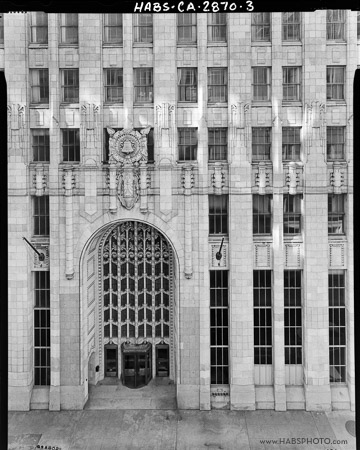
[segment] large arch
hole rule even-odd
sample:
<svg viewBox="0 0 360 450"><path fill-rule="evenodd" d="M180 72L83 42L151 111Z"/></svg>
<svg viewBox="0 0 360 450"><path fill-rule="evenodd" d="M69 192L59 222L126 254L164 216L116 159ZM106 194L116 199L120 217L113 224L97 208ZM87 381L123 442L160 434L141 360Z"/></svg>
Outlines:
<svg viewBox="0 0 360 450"><path fill-rule="evenodd" d="M169 374L176 384L180 384L179 331L179 292L180 268L183 251L182 247L172 229L155 216L149 217L150 213L145 220L134 217L129 217L113 220L106 223L93 223L84 231L75 251L78 252L82 244L82 248L79 260L80 304L80 347L81 351L80 384L84 384L86 401L88 394L88 382L95 384L104 377L105 361L103 345L103 324L101 307L103 299L99 287L102 281L102 268L99 262L99 254L102 246L111 232L123 224L131 222L135 222L153 230L165 240L171 249L172 259L172 284L171 288L172 302L171 333L167 342L170 346L171 369ZM121 370L121 361L119 357L119 377ZM152 368L154 373L155 361L153 361ZM117 344L123 341L118 339Z"/></svg>

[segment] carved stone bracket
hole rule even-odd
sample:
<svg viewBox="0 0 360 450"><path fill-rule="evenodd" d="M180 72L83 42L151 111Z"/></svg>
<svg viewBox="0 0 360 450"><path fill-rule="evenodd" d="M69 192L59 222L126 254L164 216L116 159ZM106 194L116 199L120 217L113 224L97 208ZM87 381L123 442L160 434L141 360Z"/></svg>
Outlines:
<svg viewBox="0 0 360 450"><path fill-rule="evenodd" d="M175 105L168 103L164 103L156 105L156 124L158 137L162 139L163 130L167 130L169 134L169 144L171 148L174 144L176 127L175 124Z"/></svg>
<svg viewBox="0 0 360 450"><path fill-rule="evenodd" d="M346 177L347 167L346 165L339 162L335 162L330 166L329 171L329 180L330 184L333 188L333 192L336 194L340 194L346 190Z"/></svg>
<svg viewBox="0 0 360 450"><path fill-rule="evenodd" d="M9 148L20 147L22 150L24 147L25 129L25 125L26 117L25 119L26 110L26 106L23 104L11 104L7 106L8 124L8 142Z"/></svg>
<svg viewBox="0 0 360 450"><path fill-rule="evenodd" d="M315 100L305 104L305 112L306 134L307 138L306 139L305 145L307 149L307 155L310 151L310 147L312 146L312 140L316 138L315 131L320 141L320 145L325 148L326 134L326 105Z"/></svg>
<svg viewBox="0 0 360 450"><path fill-rule="evenodd" d="M213 175L212 173L212 185L214 189L214 193L217 195L221 195L222 193L222 188L224 187L225 183L225 175L222 169L223 169L222 164L220 163L215 163Z"/></svg>
<svg viewBox="0 0 360 450"><path fill-rule="evenodd" d="M265 195L266 193L266 188L267 188L271 186L272 176L272 165L266 163L262 161L260 161L257 166L255 170L255 186L257 186L259 190L259 195Z"/></svg>
<svg viewBox="0 0 360 450"><path fill-rule="evenodd" d="M85 103L81 105L81 123L80 128L81 136L81 140L84 144L84 147L87 148L93 145L100 140L100 105L96 104Z"/></svg>
<svg viewBox="0 0 360 450"><path fill-rule="evenodd" d="M47 176L42 165L40 165L35 167L35 173L33 177L33 183L35 190L35 195L38 196L43 196L47 187Z"/></svg>
<svg viewBox="0 0 360 450"><path fill-rule="evenodd" d="M192 172L192 165L186 165L183 169L183 175L184 197L185 195L184 204L185 235L185 268L184 273L186 278L189 279L192 277L193 270L192 269L192 200L191 198L192 188L194 185L194 176Z"/></svg>
<svg viewBox="0 0 360 450"><path fill-rule="evenodd" d="M74 277L74 261L73 250L74 246L73 227L73 189L75 185L75 178L71 167L64 170L65 207L65 228L66 232L65 236L65 245L66 263L65 272L66 278L70 280Z"/></svg>
<svg viewBox="0 0 360 450"><path fill-rule="evenodd" d="M295 163L296 162L292 162L290 163L284 167L285 183L289 190L289 194L292 195L296 195L298 191L298 188L302 186L302 182L303 168L302 166Z"/></svg>
<svg viewBox="0 0 360 450"><path fill-rule="evenodd" d="M238 135L238 131L240 131L240 145L246 147L247 147L250 141L251 127L251 107L250 103L240 102L236 104L231 104L231 116L230 121L231 125L230 132L230 139L235 146L236 144L237 137Z"/></svg>

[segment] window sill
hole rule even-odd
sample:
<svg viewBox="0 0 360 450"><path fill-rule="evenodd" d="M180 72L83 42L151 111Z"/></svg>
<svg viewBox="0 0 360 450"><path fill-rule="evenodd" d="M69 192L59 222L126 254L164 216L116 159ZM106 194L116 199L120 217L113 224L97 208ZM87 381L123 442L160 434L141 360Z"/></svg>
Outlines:
<svg viewBox="0 0 360 450"><path fill-rule="evenodd" d="M141 103L134 103L134 105L132 105L136 108L137 107L150 107L152 108L154 104L153 102L145 102Z"/></svg>
<svg viewBox="0 0 360 450"><path fill-rule="evenodd" d="M66 167L74 165L74 166L78 166L80 165L80 161L63 161L59 163L59 168Z"/></svg>
<svg viewBox="0 0 360 450"><path fill-rule="evenodd" d="M124 105L124 103L122 102L112 102L106 101L108 102L104 102L103 106L106 107L112 106L123 107Z"/></svg>
<svg viewBox="0 0 360 450"><path fill-rule="evenodd" d="M208 160L208 165L212 167L217 165L218 164L223 164L221 165L228 164L228 162L225 158L224 160Z"/></svg>
<svg viewBox="0 0 360 450"><path fill-rule="evenodd" d="M299 160L282 160L282 162L285 166L292 165L297 164L295 165L303 166L303 162L300 158Z"/></svg>
<svg viewBox="0 0 360 450"><path fill-rule="evenodd" d="M302 44L301 40L297 40L299 41L282 41L282 45L285 46L302 46Z"/></svg>
<svg viewBox="0 0 360 450"><path fill-rule="evenodd" d="M346 106L346 102L345 99L327 99L326 101L327 105L332 106L338 106L336 105L342 106Z"/></svg>
<svg viewBox="0 0 360 450"><path fill-rule="evenodd" d="M119 47L123 47L123 42L119 42L117 43L103 43L103 48L108 48Z"/></svg>
<svg viewBox="0 0 360 450"><path fill-rule="evenodd" d="M29 163L29 167L32 168L36 167L43 166L46 168L49 167L50 163L50 161L32 161Z"/></svg>
<svg viewBox="0 0 360 450"><path fill-rule="evenodd" d="M328 234L328 240L331 241L336 241L338 240L343 241L347 241L347 236L344 234Z"/></svg>
<svg viewBox="0 0 360 450"><path fill-rule="evenodd" d="M78 43L74 44L68 43L59 43L58 46L60 48L79 48L79 44Z"/></svg>
<svg viewBox="0 0 360 450"><path fill-rule="evenodd" d="M147 42L133 42L133 47L142 47L151 48L153 47L153 43Z"/></svg>
<svg viewBox="0 0 360 450"><path fill-rule="evenodd" d="M209 108L213 108L213 107L217 108L226 107L228 106L228 103L226 102L215 102L213 103L207 103L207 107Z"/></svg>
<svg viewBox="0 0 360 450"><path fill-rule="evenodd" d="M220 42L209 42L207 43L207 47L227 47L228 43L226 41L222 41Z"/></svg>
<svg viewBox="0 0 360 450"><path fill-rule="evenodd" d="M348 43L344 40L338 40L340 41L334 40L327 40L326 44L331 46L332 45L345 45Z"/></svg>
<svg viewBox="0 0 360 450"><path fill-rule="evenodd" d="M179 43L178 41L177 46L179 48L183 47L188 48L190 47L195 48L197 47L197 43L195 42L183 42Z"/></svg>
<svg viewBox="0 0 360 450"><path fill-rule="evenodd" d="M345 159L337 159L335 160L327 160L328 165L331 166L338 164L341 165L347 165L347 160Z"/></svg>
<svg viewBox="0 0 360 450"><path fill-rule="evenodd" d="M253 234L253 241L256 242L268 242L273 240L272 234Z"/></svg>
<svg viewBox="0 0 360 450"><path fill-rule="evenodd" d="M301 107L302 105L302 101L300 100L296 100L292 101L288 100L283 100L282 102L282 106L287 107L285 106L292 107Z"/></svg>
<svg viewBox="0 0 360 450"><path fill-rule="evenodd" d="M29 107L32 109L49 109L49 103L30 103Z"/></svg>
<svg viewBox="0 0 360 450"><path fill-rule="evenodd" d="M272 105L270 100L262 100L264 101L256 100L252 100L251 105L253 107L271 107Z"/></svg>
<svg viewBox="0 0 360 450"><path fill-rule="evenodd" d="M193 108L197 108L198 106L197 102L178 102L177 105L177 107L185 108L189 107Z"/></svg>
<svg viewBox="0 0 360 450"><path fill-rule="evenodd" d="M285 235L284 233L284 239L283 237L284 243L301 243L303 242L303 238L301 234L295 235Z"/></svg>
<svg viewBox="0 0 360 450"><path fill-rule="evenodd" d="M48 47L48 43L29 43L29 49L37 49L42 48L47 49Z"/></svg>
<svg viewBox="0 0 360 450"><path fill-rule="evenodd" d="M267 46L271 47L272 44L271 41L252 41L251 43L251 47L261 46L265 46L265 47Z"/></svg>
<svg viewBox="0 0 360 450"><path fill-rule="evenodd" d="M198 161L196 160L180 160L182 161L177 160L176 163L177 164L182 166L183 165L190 164L194 165L198 165Z"/></svg>
<svg viewBox="0 0 360 450"><path fill-rule="evenodd" d="M60 103L60 108L64 109L67 108L78 108L80 107L79 103L68 103L62 102L64 103Z"/></svg>

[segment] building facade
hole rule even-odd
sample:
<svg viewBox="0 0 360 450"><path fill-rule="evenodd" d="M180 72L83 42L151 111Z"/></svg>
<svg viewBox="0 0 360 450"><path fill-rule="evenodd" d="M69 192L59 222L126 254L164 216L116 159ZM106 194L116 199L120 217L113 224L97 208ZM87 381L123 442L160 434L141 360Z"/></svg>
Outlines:
<svg viewBox="0 0 360 450"><path fill-rule="evenodd" d="M131 388L142 387L155 377L166 376L175 384L179 409L259 409L324 411L354 408L354 326L352 209L353 199L353 79L359 60L359 15L347 9L314 12L231 14L47 14L38 12L2 14L0 25L0 66L5 72L8 89L9 254L9 406L11 410L48 409L83 409L89 395L89 385L113 375Z"/></svg>

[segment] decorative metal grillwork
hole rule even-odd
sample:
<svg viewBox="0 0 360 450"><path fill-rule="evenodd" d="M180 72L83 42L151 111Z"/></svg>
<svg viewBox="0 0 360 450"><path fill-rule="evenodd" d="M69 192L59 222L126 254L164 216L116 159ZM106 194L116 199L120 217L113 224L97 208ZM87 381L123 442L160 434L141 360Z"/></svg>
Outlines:
<svg viewBox="0 0 360 450"><path fill-rule="evenodd" d="M162 235L149 225L138 222L129 221L116 226L110 233L104 241L99 253L102 254L103 322L104 339L118 339L145 338L150 341L157 339L168 339L170 334L170 304L172 264L172 253L170 245Z"/></svg>

